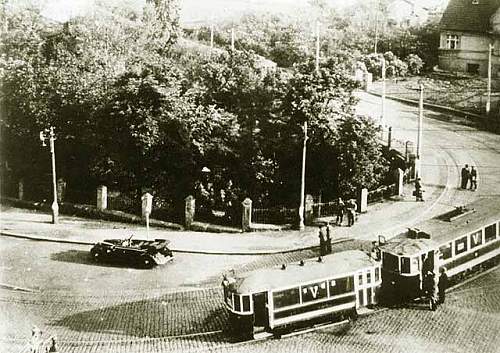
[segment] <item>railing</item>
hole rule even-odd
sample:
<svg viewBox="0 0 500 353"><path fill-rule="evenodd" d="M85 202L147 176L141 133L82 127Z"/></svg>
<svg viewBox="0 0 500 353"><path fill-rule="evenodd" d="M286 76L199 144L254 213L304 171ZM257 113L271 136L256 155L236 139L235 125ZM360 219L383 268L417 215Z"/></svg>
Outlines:
<svg viewBox="0 0 500 353"><path fill-rule="evenodd" d="M320 203L315 203L312 205L313 209L313 213L314 217L328 217L335 216L337 215L338 207L338 202L334 201L330 202Z"/></svg>
<svg viewBox="0 0 500 353"><path fill-rule="evenodd" d="M298 208L288 208L282 207L280 208L252 208L252 223L267 224L288 224L295 223L298 218Z"/></svg>

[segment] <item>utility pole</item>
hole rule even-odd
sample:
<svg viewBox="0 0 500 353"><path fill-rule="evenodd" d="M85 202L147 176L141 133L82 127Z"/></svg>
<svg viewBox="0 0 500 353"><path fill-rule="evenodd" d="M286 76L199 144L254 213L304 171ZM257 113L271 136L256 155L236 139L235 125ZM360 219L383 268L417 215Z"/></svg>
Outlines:
<svg viewBox="0 0 500 353"><path fill-rule="evenodd" d="M487 92L486 113L488 115L490 114L491 106L491 73L492 55L493 45L489 43L488 56L488 71Z"/></svg>
<svg viewBox="0 0 500 353"><path fill-rule="evenodd" d="M382 56L382 83L381 110L381 114L380 125L385 126L385 111L386 91L386 62L384 56Z"/></svg>
<svg viewBox="0 0 500 353"><path fill-rule="evenodd" d="M49 142L51 155L52 169L53 198L53 202L51 207L52 209L52 223L57 224L58 222L59 210L57 198L57 183L56 174L55 151L55 146L54 142L56 139L54 131L54 127L51 126L50 128L40 132L40 139L42 142L42 146L46 146L45 142L48 138Z"/></svg>
<svg viewBox="0 0 500 353"><path fill-rule="evenodd" d="M235 36L234 27L232 27L231 30L231 50L234 51L235 47L234 48Z"/></svg>
<svg viewBox="0 0 500 353"><path fill-rule="evenodd" d="M320 25L319 21L317 21L316 28L316 70L318 74L319 72L319 68L320 50Z"/></svg>
<svg viewBox="0 0 500 353"><path fill-rule="evenodd" d="M307 134L307 121L304 121L303 129L304 131L303 152L302 155L302 163L301 186L300 200L299 213L299 229L302 230L305 228L304 221L305 188L305 179L306 157L306 149L308 137Z"/></svg>
<svg viewBox="0 0 500 353"><path fill-rule="evenodd" d="M415 170L416 170L416 176L417 178L421 178L421 160L422 154L421 156L422 144L422 139L423 117L423 100L424 88L422 84L420 84L419 88L420 92L419 105L419 117L418 124L417 147L417 154Z"/></svg>
<svg viewBox="0 0 500 353"><path fill-rule="evenodd" d="M377 54L378 36L378 21L379 9L380 5L378 0L377 3L377 4L375 16L375 32L374 49L374 53Z"/></svg>
<svg viewBox="0 0 500 353"><path fill-rule="evenodd" d="M214 25L212 22L211 26L210 37L210 43L211 51L213 51L214 45Z"/></svg>
<svg viewBox="0 0 500 353"><path fill-rule="evenodd" d="M305 198L305 178L306 162L307 142L308 138L307 131L308 127L306 119L303 126L304 136L303 144L302 161L301 186L300 198L299 215L299 229L304 230L305 226L304 222ZM316 72L319 76L319 60L320 52L319 25L319 21L317 21L316 32L316 64L315 66Z"/></svg>

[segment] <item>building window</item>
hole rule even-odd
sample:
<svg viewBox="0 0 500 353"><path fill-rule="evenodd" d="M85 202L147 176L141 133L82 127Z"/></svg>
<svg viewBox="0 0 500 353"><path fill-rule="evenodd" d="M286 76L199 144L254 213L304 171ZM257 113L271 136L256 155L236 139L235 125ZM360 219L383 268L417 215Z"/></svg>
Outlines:
<svg viewBox="0 0 500 353"><path fill-rule="evenodd" d="M457 35L452 35L448 34L446 40L446 48L449 49L458 49L459 47L459 36Z"/></svg>

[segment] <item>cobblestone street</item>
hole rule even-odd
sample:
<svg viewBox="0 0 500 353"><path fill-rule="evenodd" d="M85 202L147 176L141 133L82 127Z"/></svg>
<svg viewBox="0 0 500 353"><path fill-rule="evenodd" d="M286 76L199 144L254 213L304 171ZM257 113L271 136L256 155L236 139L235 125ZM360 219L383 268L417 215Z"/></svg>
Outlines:
<svg viewBox="0 0 500 353"><path fill-rule="evenodd" d="M306 351L331 352L333 346L337 352L495 352L500 342L496 334L500 329L500 293L494 289L500 287L500 267L457 288L449 293L446 304L435 313L422 306L386 310L361 318L350 327L326 329L285 339L235 344L223 333L227 320L227 314L222 306L221 293L218 286L219 276L213 275L204 280L203 289L166 293L164 288L134 289L95 294L63 290L48 290L30 293L1 289L0 294L0 316L9 318L10 324L3 327L0 344L4 352L20 352L27 342L31 326L35 323L49 335L57 335L61 352L180 352L201 351L252 352L293 352ZM282 255L253 257L235 266L236 270L248 270L317 255L313 250ZM127 288L128 283L110 282L116 288ZM338 250L353 246L346 243L338 246Z"/></svg>

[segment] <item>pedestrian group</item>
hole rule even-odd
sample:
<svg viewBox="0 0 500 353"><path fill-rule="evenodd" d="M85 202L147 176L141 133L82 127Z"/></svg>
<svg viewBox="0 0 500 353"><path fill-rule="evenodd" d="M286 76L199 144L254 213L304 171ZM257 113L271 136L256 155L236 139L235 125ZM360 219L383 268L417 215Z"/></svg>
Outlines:
<svg viewBox="0 0 500 353"><path fill-rule="evenodd" d="M473 166L471 166L470 170L468 164L465 164L461 171L461 188L463 189L467 189L467 185L470 183L469 189L475 191L477 188L478 176L477 169Z"/></svg>
<svg viewBox="0 0 500 353"><path fill-rule="evenodd" d="M355 222L357 205L355 201L356 200L351 199L345 203L344 202L340 197L337 202L337 214L336 223L338 226L342 226L344 214L347 214L348 224L348 226L352 226Z"/></svg>
<svg viewBox="0 0 500 353"><path fill-rule="evenodd" d="M442 267L440 270L440 274L439 278L432 270L427 272L427 275L425 276L423 286L424 286L424 290L427 295L429 299L429 305L431 310L435 311L439 305L444 304L445 300L445 293L448 286L448 276L446 272L446 268Z"/></svg>

